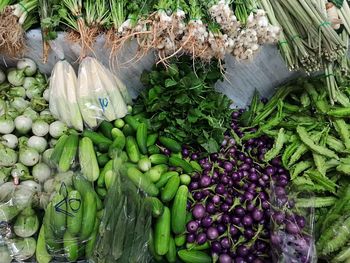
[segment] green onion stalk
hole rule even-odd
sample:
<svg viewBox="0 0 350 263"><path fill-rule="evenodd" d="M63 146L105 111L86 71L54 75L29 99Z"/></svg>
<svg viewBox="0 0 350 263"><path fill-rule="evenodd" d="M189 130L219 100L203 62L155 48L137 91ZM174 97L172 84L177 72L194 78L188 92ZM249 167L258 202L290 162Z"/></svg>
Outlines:
<svg viewBox="0 0 350 263"><path fill-rule="evenodd" d="M87 47L92 50L93 45L97 37L103 30L109 22L110 17L109 6L105 0L84 0L85 19L87 28L86 31L86 39Z"/></svg>
<svg viewBox="0 0 350 263"><path fill-rule="evenodd" d="M0 12L2 12L6 6L8 6L12 4L13 4L14 1L12 0L1 0L0 3Z"/></svg>
<svg viewBox="0 0 350 263"><path fill-rule="evenodd" d="M87 28L86 23L83 16L83 0L63 0L61 8L59 12L60 19L62 24L66 25L71 31L68 35L68 39L72 41L72 42L76 42L80 43L80 59L84 58L89 47L89 43L87 40Z"/></svg>
<svg viewBox="0 0 350 263"><path fill-rule="evenodd" d="M4 1L1 5L3 9L0 15L0 52L15 57L21 56L25 49L25 31L36 22L35 11L37 10L38 4L37 0L23 0L11 5L4 5L12 2Z"/></svg>
<svg viewBox="0 0 350 263"><path fill-rule="evenodd" d="M120 1L109 0L109 5L111 12L110 11L111 26L108 31L106 37L106 41L107 47L111 47L112 51L111 54L115 54L116 49L115 40L119 37L121 32L120 32L122 24L123 24L126 19L127 14L126 13L126 0L118 0Z"/></svg>
<svg viewBox="0 0 350 263"><path fill-rule="evenodd" d="M174 53L176 49L176 45L174 39L171 35L169 28L171 28L173 23L172 8L173 4L172 0L159 0L154 6L155 11L150 17L151 21L150 28L152 32L150 35L151 39L148 41L143 41L140 43L142 48L145 50L147 50L153 47L158 51L158 55L161 60L168 54Z"/></svg>
<svg viewBox="0 0 350 263"><path fill-rule="evenodd" d="M257 4L255 0L235 0L233 1L235 8L234 6L234 11L235 15L240 22L244 25L246 24L249 16L252 12L256 12L258 8L257 9Z"/></svg>
<svg viewBox="0 0 350 263"><path fill-rule="evenodd" d="M203 53L209 46L208 41L208 37L209 33L208 32L205 24L202 19L204 15L201 8L199 0L189 0L189 20L186 32L182 40L181 46L186 53L192 54L193 57L200 57L206 59L203 55ZM209 59L211 58L206 58Z"/></svg>
<svg viewBox="0 0 350 263"><path fill-rule="evenodd" d="M42 36L43 46L43 63L47 62L50 46L49 42L57 38L57 33L54 29L59 25L60 19L60 18L58 14L59 4L60 0L38 0L39 9L40 23Z"/></svg>

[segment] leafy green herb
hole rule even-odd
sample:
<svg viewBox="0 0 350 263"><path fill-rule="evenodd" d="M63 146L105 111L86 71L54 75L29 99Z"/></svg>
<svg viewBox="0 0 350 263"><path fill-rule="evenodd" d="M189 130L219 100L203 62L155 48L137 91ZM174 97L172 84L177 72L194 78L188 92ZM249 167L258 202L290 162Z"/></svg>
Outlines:
<svg viewBox="0 0 350 263"><path fill-rule="evenodd" d="M217 64L213 62L207 65L200 63L194 63L189 57L183 57L173 62L167 69L162 66L154 67L151 72L144 72L141 79L147 88L141 95L136 103L135 107L143 106L145 111L151 119L152 126L156 127L160 127L170 136L185 144L196 143L210 153L218 151L220 145L224 137L224 133L229 127L232 110L230 107L232 102L228 97L218 92L214 89L214 85L222 76L220 69Z"/></svg>

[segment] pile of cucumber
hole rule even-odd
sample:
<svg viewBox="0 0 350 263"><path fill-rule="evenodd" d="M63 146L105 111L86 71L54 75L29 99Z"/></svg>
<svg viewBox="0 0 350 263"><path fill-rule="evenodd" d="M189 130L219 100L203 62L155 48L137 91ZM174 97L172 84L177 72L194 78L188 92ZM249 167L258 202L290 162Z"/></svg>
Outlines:
<svg viewBox="0 0 350 263"><path fill-rule="evenodd" d="M70 181L63 182L60 187L51 200L46 209L45 214L37 242L36 258L39 263L47 263L54 259L68 260L70 262L74 262L81 258L89 258L93 251L97 235L101 217L103 214L103 205L90 183L81 174L75 174Z"/></svg>
<svg viewBox="0 0 350 263"><path fill-rule="evenodd" d="M84 130L80 135L73 133L62 136L58 141L50 159L56 164L57 169L62 172L70 170L78 170L91 188L94 184L96 194L99 200L104 200L112 186L116 175L115 158L120 158L124 161L120 170L140 191L152 209L152 230L148 245L149 251L154 259L170 262L176 262L178 255L184 262L191 262L193 256L205 257L208 262L209 256L199 251L195 252L186 249L178 251L177 247L185 247L185 230L186 224L190 219L186 209L188 193L187 185L191 182L191 173L202 170L198 162L184 159L181 153L182 147L180 143L175 140L152 128L148 120L141 114L131 113L122 119L118 119L114 123L103 121L96 131ZM71 254L71 250L64 246L67 259L80 258L78 253ZM69 244L74 246L79 245L83 238L74 236ZM64 196L58 193L49 206L56 207L54 201L59 202ZM66 232L60 235L71 237L71 233L68 229L68 218L67 216ZM68 195L76 192L74 181L72 188ZM82 198L83 193L78 190ZM81 203L84 207L84 199Z"/></svg>

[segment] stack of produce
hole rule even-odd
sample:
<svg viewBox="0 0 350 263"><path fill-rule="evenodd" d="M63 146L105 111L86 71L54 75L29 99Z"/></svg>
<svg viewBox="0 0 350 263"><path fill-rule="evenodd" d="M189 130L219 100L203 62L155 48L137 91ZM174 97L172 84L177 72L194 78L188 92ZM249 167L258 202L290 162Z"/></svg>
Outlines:
<svg viewBox="0 0 350 263"><path fill-rule="evenodd" d="M127 103L130 103L130 97L123 83L107 69L94 58L87 57L82 60L79 69L79 73L77 77L73 68L67 61L61 61L57 62L52 72L50 83L50 109L54 116L64 122L68 127L72 127L78 131L82 131L84 122L90 128L94 129L99 125L102 120L113 121L126 115L127 111Z"/></svg>
<svg viewBox="0 0 350 263"><path fill-rule="evenodd" d="M349 132L348 113L349 101L348 78L336 79L339 90L337 94L337 103L333 106L327 101L326 81L321 77L302 79L287 84L279 89L266 106L254 102L249 109L243 121L249 126L253 127L259 124L259 128L255 132L244 135L243 140L251 140L264 134L275 137L275 154L281 155L282 164L291 172L291 188L293 199L297 208L306 208L311 211L310 217L316 224L317 253L319 258L336 262L345 262L349 258L347 248L348 233L347 228L347 210L349 182L348 178L349 170L348 157ZM274 236L276 244L281 242L282 236ZM312 209L315 209L315 218L312 217ZM276 222L280 220L281 215L277 214ZM266 153L265 160L270 160Z"/></svg>
<svg viewBox="0 0 350 263"><path fill-rule="evenodd" d="M39 219L41 215L41 209L45 209L51 193L44 191L46 181L53 177L53 173L49 166L49 155L59 133L55 120L48 109L48 103L47 82L45 76L38 72L35 63L27 58L17 62L17 68L8 68L6 74L1 70L0 128L1 137L0 146L0 153L1 157L0 166L1 183L0 190L0 220L4 227L1 233L1 262L11 262L12 257L17 260L27 260L35 254L36 244L35 236L39 228Z"/></svg>
<svg viewBox="0 0 350 263"><path fill-rule="evenodd" d="M95 41L99 35L106 35L106 44L111 50L111 59L122 46L131 39L136 39L139 45L139 50L136 56L143 56L152 49L156 50L160 61L166 63L171 57L186 53L205 60L223 59L226 54L231 54L240 60L252 59L262 44L276 44L281 28L269 24L266 13L263 9L259 9L255 0L243 1L232 1L218 0L201 2L197 0L179 1L162 0L158 1L124 1L101 0L95 1L87 0L83 1L79 0L51 1L46 0L32 1L15 1L3 0L0 5L1 16L0 49L2 53L9 54L13 56L21 54L25 48L25 31L31 27L40 24L42 30L43 48L43 62L47 61L51 41L57 37L57 30L68 31L67 38L74 43L78 43L80 47L80 57L83 58L92 51ZM15 34L11 34L15 27Z"/></svg>

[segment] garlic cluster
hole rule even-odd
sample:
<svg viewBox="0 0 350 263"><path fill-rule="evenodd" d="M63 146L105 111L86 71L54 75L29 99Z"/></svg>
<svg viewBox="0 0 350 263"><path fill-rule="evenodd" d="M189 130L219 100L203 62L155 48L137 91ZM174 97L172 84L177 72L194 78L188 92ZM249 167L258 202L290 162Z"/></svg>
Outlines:
<svg viewBox="0 0 350 263"><path fill-rule="evenodd" d="M268 19L264 10L259 10L250 14L245 25L238 20L229 4L224 0L219 0L216 4L212 5L208 10L212 20L220 25L220 30L211 32L208 27L201 19L192 19L186 23L186 15L184 11L179 9L170 14L163 10L159 10L146 19L138 21L137 25L131 33L135 35L142 50L156 49L162 62L173 56L185 53L207 60L214 58L223 59L225 55L229 53L234 55L238 60L251 59L259 49L261 45L266 43L272 44L277 41L280 31L278 27L270 25ZM131 21L127 20L120 29L121 31L130 30L131 26Z"/></svg>

